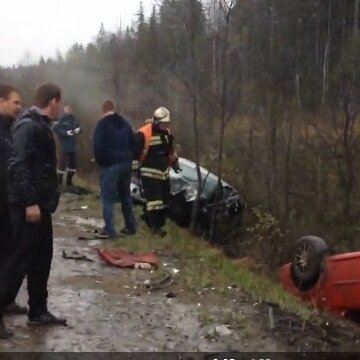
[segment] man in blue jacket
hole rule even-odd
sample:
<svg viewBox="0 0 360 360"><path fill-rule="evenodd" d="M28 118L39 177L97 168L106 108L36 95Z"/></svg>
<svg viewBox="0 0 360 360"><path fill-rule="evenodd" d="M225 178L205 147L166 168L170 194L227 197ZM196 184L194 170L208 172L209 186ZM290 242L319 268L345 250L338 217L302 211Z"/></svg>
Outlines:
<svg viewBox="0 0 360 360"><path fill-rule="evenodd" d="M132 202L130 194L130 186L133 156L135 149L135 136L129 123L121 116L115 112L113 101L108 100L103 103L102 108L102 117L99 121L95 129L93 139L95 161L100 168L100 178L101 200L105 225L102 236L113 238L117 236L114 224L114 206L115 202L120 201L122 206L122 211L125 222L125 226L121 233L127 235L131 235L135 234L137 225L132 206Z"/></svg>
<svg viewBox="0 0 360 360"><path fill-rule="evenodd" d="M72 105L64 105L64 111L58 122L54 125L53 130L58 137L60 144L60 154L58 174L58 181L61 186L63 182L63 177L66 173L66 187L73 186L72 180L74 175L76 171L76 137L81 131L79 122L76 119L73 114L73 109Z"/></svg>

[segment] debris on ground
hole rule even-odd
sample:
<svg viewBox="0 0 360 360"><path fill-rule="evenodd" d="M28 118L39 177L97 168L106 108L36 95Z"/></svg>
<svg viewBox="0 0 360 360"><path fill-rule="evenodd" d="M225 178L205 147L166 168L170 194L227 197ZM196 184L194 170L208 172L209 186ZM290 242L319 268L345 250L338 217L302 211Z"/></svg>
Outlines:
<svg viewBox="0 0 360 360"><path fill-rule="evenodd" d="M156 277L154 274L150 279L146 279L143 283L143 286L148 289L155 290L160 290L173 284L173 279L172 274L166 271L156 272Z"/></svg>
<svg viewBox="0 0 360 360"><path fill-rule="evenodd" d="M71 254L67 254L65 250L63 250L62 253L62 257L65 259L71 259L81 261L85 261L94 262L94 260L85 255L81 255L78 251L72 251Z"/></svg>
<svg viewBox="0 0 360 360"><path fill-rule="evenodd" d="M168 292L166 295L167 298L175 298L176 296L176 294L172 292Z"/></svg>
<svg viewBox="0 0 360 360"><path fill-rule="evenodd" d="M268 309L269 313L268 311L269 317L269 324L270 330L273 330L275 327L275 321L273 313L273 309L274 308L270 307Z"/></svg>
<svg viewBox="0 0 360 360"><path fill-rule="evenodd" d="M220 336L229 336L233 333L228 329L228 327L224 325L218 325L220 326L215 326L215 333Z"/></svg>
<svg viewBox="0 0 360 360"><path fill-rule="evenodd" d="M137 269L150 270L152 269L152 265L148 263L135 263L134 268Z"/></svg>
<svg viewBox="0 0 360 360"><path fill-rule="evenodd" d="M120 249L98 249L98 254L100 258L108 264L116 267L127 268L135 268L136 265L138 269L139 268L144 268L142 264L146 264L156 268L158 262L158 258L156 254L152 252L140 254L130 253Z"/></svg>

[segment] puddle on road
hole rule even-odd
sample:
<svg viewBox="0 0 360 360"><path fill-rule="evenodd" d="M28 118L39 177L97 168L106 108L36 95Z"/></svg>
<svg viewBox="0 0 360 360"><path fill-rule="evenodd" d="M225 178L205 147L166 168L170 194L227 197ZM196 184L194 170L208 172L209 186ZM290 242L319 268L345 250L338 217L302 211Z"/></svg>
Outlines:
<svg viewBox="0 0 360 360"><path fill-rule="evenodd" d="M230 337L228 343L210 342L206 339L207 330L199 323L198 304L182 304L176 299L168 299L163 292L149 293L148 289L134 288L134 284L148 276L148 272L143 270L119 269L103 265L95 252L94 248L89 246L89 242L78 241L74 235L69 237L55 238L53 264L49 284L49 309L57 315L66 317L69 323L69 327L41 328L26 327L27 316L8 316L5 320L7 325L15 331L14 339L0 342L0 351L146 351L164 351L168 350L187 351L217 351L229 349L230 344L235 349L238 342ZM71 252L75 250L94 259L94 263L62 259L62 250ZM22 304L26 303L27 295L23 285L17 300ZM62 221L68 222L79 218L64 215ZM96 219L90 219L87 224L100 224ZM69 233L80 230L67 227Z"/></svg>
<svg viewBox="0 0 360 360"><path fill-rule="evenodd" d="M0 351L87 351L147 351L226 351L230 350L251 351L283 351L270 334L255 335L253 339L244 333L233 331L230 336L216 338L209 336L215 324L207 325L201 322L200 316L204 303L199 307L197 302L181 303L180 296L172 299L166 297L166 291L176 291L170 287L164 291L150 292L140 286L149 275L147 271L119 269L103 265L95 252L97 246L101 246L101 242L77 241L77 236L85 231L83 227L102 228L102 220L91 217L86 219L80 216L69 215L61 207L54 219L55 228L54 255L49 284L49 309L55 314L68 318L69 326L65 328L27 328L26 323L26 316L14 316L6 317L5 321L15 332L15 337L8 341L0 341ZM70 253L75 250L94 259L94 263L62 259L62 250ZM21 304L26 303L27 295L23 286L18 298ZM253 327L255 332L261 328L255 323ZM219 306L225 308L226 300ZM205 298L208 303L210 309L211 300Z"/></svg>
<svg viewBox="0 0 360 360"><path fill-rule="evenodd" d="M61 226L69 226L69 224L78 225L85 225L93 227L99 229L103 228L104 224L103 220L101 219L89 217L85 217L73 215L64 215L60 216L56 216L54 224Z"/></svg>
<svg viewBox="0 0 360 360"><path fill-rule="evenodd" d="M88 218L88 219L80 217L73 217L75 218L75 222L80 225L87 225L92 226L96 228L103 228L104 224L103 220L101 220L94 218Z"/></svg>
<svg viewBox="0 0 360 360"><path fill-rule="evenodd" d="M0 351L56 351L162 351L166 350L189 351L203 350L214 351L226 350L222 344L210 343L205 339L204 331L197 319L197 307L183 304L150 295L140 297L122 296L107 293L103 290L85 289L78 290L60 287L52 288L49 306L54 313L67 317L70 325L66 328L53 328L39 329L29 328L25 326L26 317L6 317L6 321L16 331L16 336L11 340L0 344Z"/></svg>

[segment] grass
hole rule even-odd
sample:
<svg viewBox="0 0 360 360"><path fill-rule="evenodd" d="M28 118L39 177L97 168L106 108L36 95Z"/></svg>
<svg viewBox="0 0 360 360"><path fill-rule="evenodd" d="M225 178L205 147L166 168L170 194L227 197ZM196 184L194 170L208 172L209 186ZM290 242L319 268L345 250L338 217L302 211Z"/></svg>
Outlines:
<svg viewBox="0 0 360 360"><path fill-rule="evenodd" d="M259 302L265 301L278 304L281 309L295 314L304 320L309 320L313 312L301 301L297 299L285 291L280 284L270 279L250 271L228 258L219 250L212 247L201 238L193 236L190 232L185 229L179 228L176 224L169 222L167 226L168 236L162 239L152 236L144 226L140 226L139 232L134 237L116 240L108 245L111 246L121 247L131 251L144 252L154 250L162 256L176 257L180 262L174 266L180 268L178 281L180 281L183 287L196 293L206 288L215 288L215 292L222 294L226 293L229 286L236 286L248 294L254 301Z"/></svg>
<svg viewBox="0 0 360 360"><path fill-rule="evenodd" d="M162 239L151 235L144 224L139 219L139 230L135 236L128 237L106 242L108 247L120 247L135 252L156 251L163 259L178 259L178 263L174 264L180 271L176 281L185 289L196 294L206 288L215 288L215 292L219 294L226 294L228 286L236 286L244 292L255 302L268 302L278 304L282 310L298 315L302 320L307 321L312 318L313 311L304 303L284 290L280 283L251 271L225 256L222 251L211 246L204 240L191 234L187 229L181 228L169 220L167 226L168 235ZM99 201L95 196L86 196L85 201L89 207L89 211L101 217ZM117 206L116 224L121 228L122 219L120 207ZM89 188L85 181L77 179L77 184ZM135 207L138 216L141 211L141 207Z"/></svg>

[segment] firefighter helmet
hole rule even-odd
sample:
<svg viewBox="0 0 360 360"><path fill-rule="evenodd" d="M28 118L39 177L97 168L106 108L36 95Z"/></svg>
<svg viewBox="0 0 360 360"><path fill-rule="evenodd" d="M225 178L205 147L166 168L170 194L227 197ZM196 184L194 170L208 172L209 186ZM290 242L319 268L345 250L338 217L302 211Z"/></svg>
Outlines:
<svg viewBox="0 0 360 360"><path fill-rule="evenodd" d="M170 114L169 110L164 107L159 107L161 108L156 109L153 116L154 122L158 123L161 122L166 122L166 123L170 122Z"/></svg>

